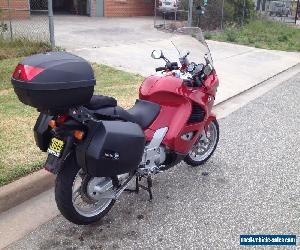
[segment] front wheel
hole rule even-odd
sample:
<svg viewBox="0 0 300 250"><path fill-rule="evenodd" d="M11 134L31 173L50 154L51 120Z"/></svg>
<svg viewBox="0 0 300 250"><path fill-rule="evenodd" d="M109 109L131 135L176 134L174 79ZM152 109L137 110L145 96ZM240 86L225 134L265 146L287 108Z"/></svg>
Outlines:
<svg viewBox="0 0 300 250"><path fill-rule="evenodd" d="M192 166L197 166L202 165L211 157L215 150L217 146L219 139L219 126L217 120L213 120L208 126L208 129L206 134L206 138L205 139L201 133L199 137L200 138L198 138L190 151L184 160L186 163Z"/></svg>
<svg viewBox="0 0 300 250"><path fill-rule="evenodd" d="M111 193L114 189L111 178L101 177L89 177L83 173L83 172L77 164L74 156L70 156L66 161L62 169L57 176L55 186L55 199L59 210L65 218L74 223L79 225L90 224L99 220L107 214L114 204L115 200L110 198L96 198L101 194Z"/></svg>

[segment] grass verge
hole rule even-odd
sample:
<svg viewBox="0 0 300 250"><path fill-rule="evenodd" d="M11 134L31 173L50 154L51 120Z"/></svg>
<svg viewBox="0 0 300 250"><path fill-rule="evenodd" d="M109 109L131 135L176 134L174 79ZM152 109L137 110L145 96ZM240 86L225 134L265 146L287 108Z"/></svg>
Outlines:
<svg viewBox="0 0 300 250"><path fill-rule="evenodd" d="M248 24L240 28L238 27L230 27L226 28L223 32L206 32L204 38L214 40L228 42L250 46L258 48L271 49L275 50L290 51L300 51L300 29L286 24L281 23L273 21L269 21L264 19L258 19L250 21Z"/></svg>
<svg viewBox="0 0 300 250"><path fill-rule="evenodd" d="M15 66L20 59L13 58L0 61L0 79L1 83L0 94L0 148L0 186L4 185L41 168L43 162L46 158L46 154L39 151L35 144L32 130L36 119L39 113L34 108L24 105L19 101L12 88L10 81L11 74ZM102 94L112 96L118 99L118 104L126 108L133 105L135 100L138 96L138 87L143 80L142 76L122 71L103 65L93 64L94 69L97 82L95 89L95 94Z"/></svg>
<svg viewBox="0 0 300 250"><path fill-rule="evenodd" d="M51 49L49 44L45 42L36 41L32 41L25 38L21 38L15 39L12 41L7 41L7 40L0 37L0 60L19 57L23 56L27 56L33 54L39 53L47 51L50 51Z"/></svg>

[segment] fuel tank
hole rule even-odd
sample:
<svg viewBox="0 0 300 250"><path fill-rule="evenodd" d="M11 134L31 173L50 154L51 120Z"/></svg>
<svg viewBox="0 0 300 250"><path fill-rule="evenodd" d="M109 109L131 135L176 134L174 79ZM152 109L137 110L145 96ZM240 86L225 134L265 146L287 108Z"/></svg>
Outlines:
<svg viewBox="0 0 300 250"><path fill-rule="evenodd" d="M140 98L154 101L153 99L160 102L158 103L164 102L164 99L159 99L158 96L165 95L178 96L183 97L184 95L184 89L183 80L179 78L177 78L172 75L168 76L151 76L145 79L143 83L140 88ZM173 100L167 100L168 103Z"/></svg>

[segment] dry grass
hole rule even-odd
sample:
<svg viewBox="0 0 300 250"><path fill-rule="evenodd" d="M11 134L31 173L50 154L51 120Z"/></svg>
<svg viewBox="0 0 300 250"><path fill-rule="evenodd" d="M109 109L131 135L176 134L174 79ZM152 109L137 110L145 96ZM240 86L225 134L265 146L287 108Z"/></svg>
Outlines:
<svg viewBox="0 0 300 250"><path fill-rule="evenodd" d="M14 58L12 59L0 60L0 91L4 89L8 89L12 87L10 80L12 74L16 66L20 60L20 58Z"/></svg>
<svg viewBox="0 0 300 250"><path fill-rule="evenodd" d="M27 56L33 54L39 53L52 50L49 44L45 42L36 41L32 41L25 38L21 38L15 39L12 41L4 39L0 37L0 60L19 57L23 56Z"/></svg>
<svg viewBox="0 0 300 250"><path fill-rule="evenodd" d="M38 113L34 108L24 105L19 101L14 92L10 83L10 77L11 73L6 73L6 77L2 77L3 87L0 91L0 144L0 186L8 183L18 178L41 168L42 164L46 157L45 153L40 152L35 143L32 130ZM95 94L102 94L112 96L118 99L119 105L127 108L133 105L138 95L138 88L144 77L115 69L108 66L93 64L97 80L97 84L95 90ZM7 67L0 72L9 72L13 70L18 59L9 59L0 65Z"/></svg>

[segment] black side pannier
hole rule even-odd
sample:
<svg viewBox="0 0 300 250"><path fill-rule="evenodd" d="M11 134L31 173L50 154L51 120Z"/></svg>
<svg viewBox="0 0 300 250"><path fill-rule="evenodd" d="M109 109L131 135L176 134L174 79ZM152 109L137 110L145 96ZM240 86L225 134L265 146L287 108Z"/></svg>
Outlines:
<svg viewBox="0 0 300 250"><path fill-rule="evenodd" d="M39 54L28 57L18 64L12 78L12 82L15 92L22 103L29 105L38 109L39 111L57 113L72 107L87 104L90 100L93 94L95 82L96 83L92 67L87 61L79 57L66 52L51 52L43 54Z"/></svg>
<svg viewBox="0 0 300 250"><path fill-rule="evenodd" d="M88 129L87 138L80 144L76 148L76 152L77 162L82 169L92 176L103 177L109 177L130 172L137 169L143 154L145 143L145 139L144 134L139 125L130 122L116 121L101 121L97 122L91 121L88 125Z"/></svg>
<svg viewBox="0 0 300 250"><path fill-rule="evenodd" d="M50 120L54 118L55 117L47 114L41 113L40 114L38 118L34 127L34 135L35 141L38 147L39 147L41 151L46 152L48 148L51 138L52 137L50 131L52 130L51 129L48 124Z"/></svg>

